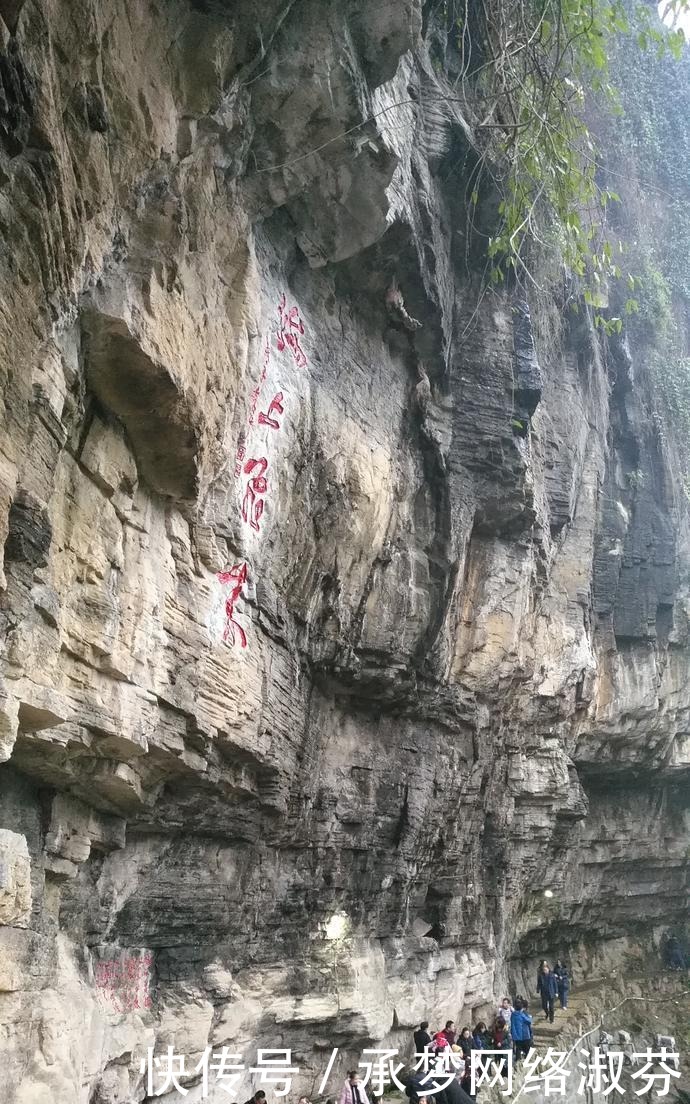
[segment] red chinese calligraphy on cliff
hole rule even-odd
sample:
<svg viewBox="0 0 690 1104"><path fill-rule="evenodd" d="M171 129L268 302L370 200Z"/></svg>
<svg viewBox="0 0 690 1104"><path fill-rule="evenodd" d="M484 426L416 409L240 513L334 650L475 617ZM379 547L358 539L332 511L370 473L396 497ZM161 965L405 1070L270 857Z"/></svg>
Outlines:
<svg viewBox="0 0 690 1104"><path fill-rule="evenodd" d="M104 960L96 963L94 972L96 987L101 997L114 1012L123 1013L140 1009L144 1010L152 1008L152 999L149 992L150 972L154 957L150 952L138 957L124 957L120 959Z"/></svg>
<svg viewBox="0 0 690 1104"><path fill-rule="evenodd" d="M249 523L255 531L259 532L259 523L264 511L264 497L268 488L268 482L265 476L268 466L268 461L265 456L257 459L252 458L246 462L243 469L245 474L250 474L258 468L258 474L252 476L248 481L242 505L242 516L244 521Z"/></svg>
<svg viewBox="0 0 690 1104"><path fill-rule="evenodd" d="M234 472L236 477L249 477L244 485L240 510L243 521L258 533L265 508L265 497L268 491L268 477L269 459L265 456L251 456L252 451L264 450L265 444L260 444L255 440L248 446L247 440L248 434L243 430L239 438L235 458ZM285 410L285 395L282 389L275 392L267 406L268 393L262 394L263 385L268 378L271 357L272 337L268 332L264 340L260 381L251 391L247 420L248 426L265 426L272 431L280 431ZM247 647L247 634L237 619L235 608L248 577L248 564L243 562L233 566L230 570L218 573L217 578L221 585L229 588L225 600L223 641L234 646L237 641L242 648ZM307 359L299 340L305 334L304 326L297 305L288 307L285 292L278 301L278 328L274 331L278 352L289 351L295 364L299 367L307 366Z"/></svg>
<svg viewBox="0 0 690 1104"><path fill-rule="evenodd" d="M286 297L283 292L278 305L279 323L277 335L277 349L282 352L288 347L298 368L307 366L307 358L300 345L299 338L304 335L304 326L299 314L298 306L294 306L288 309L286 305Z"/></svg>
<svg viewBox="0 0 690 1104"><path fill-rule="evenodd" d="M247 645L247 639L245 631L235 617L235 604L240 597L248 575L247 563L244 562L233 566L230 570L218 573L217 577L221 585L229 585L230 589L225 602L225 624L223 634L223 641L234 646L236 630L239 637L240 646L244 649Z"/></svg>
<svg viewBox="0 0 690 1104"><path fill-rule="evenodd" d="M284 412L284 397L281 390L273 397L266 413L260 410L258 420L259 424L264 424L275 430L281 429L277 418L271 416L276 413L282 415Z"/></svg>

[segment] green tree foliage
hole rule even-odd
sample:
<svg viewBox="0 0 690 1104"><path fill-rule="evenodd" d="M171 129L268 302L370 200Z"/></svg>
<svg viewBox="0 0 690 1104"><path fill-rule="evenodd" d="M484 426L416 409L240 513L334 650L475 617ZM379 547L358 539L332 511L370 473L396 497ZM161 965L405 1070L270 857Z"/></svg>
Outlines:
<svg viewBox="0 0 690 1104"><path fill-rule="evenodd" d="M636 49L680 56L684 42L682 29L663 25L652 8L642 2L631 8L620 0L483 0L474 19L461 20L460 47L465 57L473 50L483 59L474 68L480 115L475 124L482 150L471 198L476 204L484 175L488 174L501 196L498 225L488 244L491 282L499 283L511 269L530 281L530 247L535 243L557 249L566 267L581 280L585 300L593 309L596 322L610 331L620 332L622 321L600 313L608 306L608 282L621 277L622 244L610 233L608 211L621 197L601 182L600 157L587 119L593 97L610 113L621 114L620 98L611 77L609 60L614 44L624 36L634 41ZM669 20L690 9L690 0L668 0ZM636 310L636 298L631 294L624 303L628 312Z"/></svg>

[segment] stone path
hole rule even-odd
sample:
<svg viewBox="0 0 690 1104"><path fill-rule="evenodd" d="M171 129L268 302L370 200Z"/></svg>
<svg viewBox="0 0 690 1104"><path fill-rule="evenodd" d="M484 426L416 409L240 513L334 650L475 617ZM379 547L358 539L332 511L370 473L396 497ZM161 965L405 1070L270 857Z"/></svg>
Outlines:
<svg viewBox="0 0 690 1104"><path fill-rule="evenodd" d="M533 1030L535 1046L542 1051L549 1046L556 1047L557 1040L566 1028L586 1030L592 1023L588 1007L594 994L601 989L604 983L600 980L594 980L579 986L569 994L567 1009L561 1009L556 1001L555 1019L553 1024L546 1021L541 1007L540 998L534 996L530 1000L530 1010L533 1017Z"/></svg>

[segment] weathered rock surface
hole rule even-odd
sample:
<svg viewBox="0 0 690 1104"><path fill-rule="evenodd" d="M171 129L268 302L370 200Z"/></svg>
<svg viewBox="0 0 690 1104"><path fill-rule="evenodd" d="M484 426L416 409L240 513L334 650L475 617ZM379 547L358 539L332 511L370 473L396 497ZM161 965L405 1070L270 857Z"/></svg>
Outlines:
<svg viewBox="0 0 690 1104"><path fill-rule="evenodd" d="M122 1104L145 1099L140 1058L172 1044L193 1068L206 1046L227 1047L253 1064L257 1046L291 1047L299 1086L315 1091L333 1045L342 1048L330 1087L363 1045L403 1042L420 1016L475 1015L539 953L638 938L686 915L688 849L690 532L670 446L660 441L622 351L604 351L584 324L540 345L540 320L507 292L481 298L467 258L462 173L469 128L433 59L429 5L295 2L261 4L13 1L2 4L0 87L0 330L3 395L0 470L4 652L0 690L0 1038L7 1104ZM325 938L335 914L340 938Z"/></svg>

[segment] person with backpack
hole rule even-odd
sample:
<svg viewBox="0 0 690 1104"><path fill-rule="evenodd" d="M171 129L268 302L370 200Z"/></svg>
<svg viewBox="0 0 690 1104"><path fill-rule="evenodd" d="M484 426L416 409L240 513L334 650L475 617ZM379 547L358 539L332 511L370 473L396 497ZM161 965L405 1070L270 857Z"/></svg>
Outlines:
<svg viewBox="0 0 690 1104"><path fill-rule="evenodd" d="M548 965L544 965L541 973L538 978L537 991L541 998L542 1007L544 1011L546 1019L553 1024L555 1013L555 1000L558 993L558 987L556 979Z"/></svg>
<svg viewBox="0 0 690 1104"><path fill-rule="evenodd" d="M556 979L560 1006L563 1010L567 1008L570 985L570 979L567 964L558 958L555 965L553 973Z"/></svg>
<svg viewBox="0 0 690 1104"><path fill-rule="evenodd" d="M526 1005L521 999L516 999L515 1007L511 1015L510 1027L511 1035L513 1040L514 1058L516 1062L528 1054L533 1044L533 1038L532 1017L529 1013Z"/></svg>

